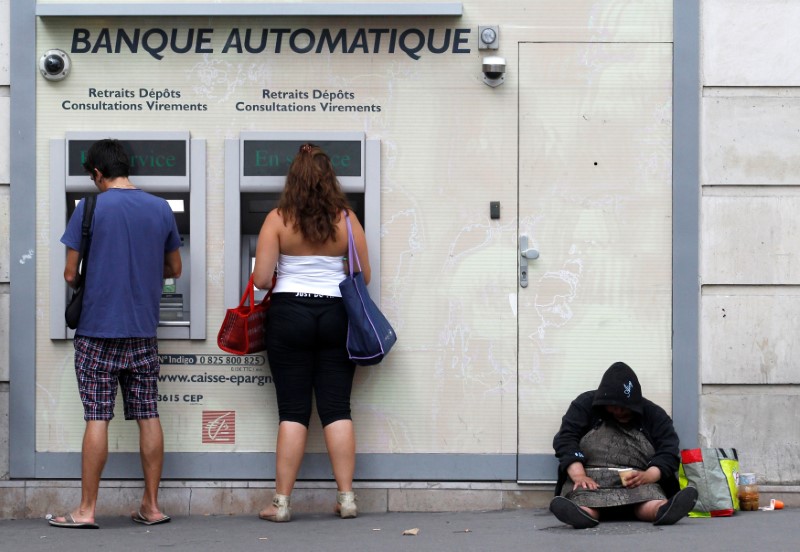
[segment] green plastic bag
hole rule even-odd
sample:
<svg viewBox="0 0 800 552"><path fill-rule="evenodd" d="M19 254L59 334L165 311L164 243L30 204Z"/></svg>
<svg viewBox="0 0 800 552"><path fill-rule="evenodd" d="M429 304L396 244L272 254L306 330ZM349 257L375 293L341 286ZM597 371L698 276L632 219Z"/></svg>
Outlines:
<svg viewBox="0 0 800 552"><path fill-rule="evenodd" d="M732 448L698 448L681 450L681 464L679 470L679 479L680 487L694 486L698 491L698 499L693 510L689 513L689 517L721 517L732 516L739 507L738 493L739 463L737 451Z"/></svg>

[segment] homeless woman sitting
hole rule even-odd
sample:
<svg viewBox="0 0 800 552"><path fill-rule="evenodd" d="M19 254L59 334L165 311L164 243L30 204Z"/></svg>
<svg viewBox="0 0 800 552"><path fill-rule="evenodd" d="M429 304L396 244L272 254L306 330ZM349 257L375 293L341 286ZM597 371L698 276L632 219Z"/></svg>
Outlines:
<svg viewBox="0 0 800 552"><path fill-rule="evenodd" d="M698 494L695 488L689 486L680 491L677 476L679 465L679 440L671 419L664 409L643 397L637 376L627 364L616 361L604 374L597 390L581 393L569 406L553 444L559 464L555 495L550 504L550 511L561 521L578 529L595 527L601 519L635 519L651 522L655 525L671 525L686 516L694 507Z"/></svg>

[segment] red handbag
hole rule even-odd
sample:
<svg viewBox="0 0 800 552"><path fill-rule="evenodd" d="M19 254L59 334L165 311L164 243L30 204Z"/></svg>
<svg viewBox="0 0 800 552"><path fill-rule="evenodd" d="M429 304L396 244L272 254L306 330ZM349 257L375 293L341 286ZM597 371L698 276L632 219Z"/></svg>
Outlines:
<svg viewBox="0 0 800 552"><path fill-rule="evenodd" d="M266 349L266 330L265 325L267 312L270 306L272 290L276 280L274 275L271 288L259 304L254 304L254 290L253 275L251 274L245 291L238 307L228 309L218 334L217 341L219 348L227 352L238 355L257 353ZM249 305L245 305L249 299Z"/></svg>

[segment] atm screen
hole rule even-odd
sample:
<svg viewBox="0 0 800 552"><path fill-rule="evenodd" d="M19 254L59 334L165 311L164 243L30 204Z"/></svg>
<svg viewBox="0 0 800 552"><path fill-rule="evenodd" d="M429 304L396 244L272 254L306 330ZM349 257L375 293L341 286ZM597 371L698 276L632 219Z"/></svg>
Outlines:
<svg viewBox="0 0 800 552"><path fill-rule="evenodd" d="M280 196L278 193L248 193L242 195L240 211L241 231L242 235L258 235L264 220L269 212L276 207ZM346 196L351 208L363 226L365 223L365 216L364 195L356 193L348 193Z"/></svg>
<svg viewBox="0 0 800 552"><path fill-rule="evenodd" d="M149 192L166 200L170 206L176 219L179 233L184 235L190 233L189 193L167 192L161 192L157 193ZM67 220L71 217L76 208L79 201L90 194L79 192L67 192Z"/></svg>
<svg viewBox="0 0 800 552"><path fill-rule="evenodd" d="M300 140L244 140L243 176L285 176L300 146L307 142ZM361 141L321 141L313 142L321 148L330 158L337 175L344 177L361 177Z"/></svg>
<svg viewBox="0 0 800 552"><path fill-rule="evenodd" d="M120 140L130 155L130 176L185 176L187 172L187 145L185 140ZM86 170L83 166L89 148L95 140L70 140L68 147L68 176L81 176L86 174Z"/></svg>

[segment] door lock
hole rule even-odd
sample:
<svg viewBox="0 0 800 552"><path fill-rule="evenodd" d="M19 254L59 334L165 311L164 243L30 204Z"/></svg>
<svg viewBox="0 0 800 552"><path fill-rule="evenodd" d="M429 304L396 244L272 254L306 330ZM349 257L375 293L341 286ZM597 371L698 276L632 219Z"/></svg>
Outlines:
<svg viewBox="0 0 800 552"><path fill-rule="evenodd" d="M520 255L519 264L519 274L520 286L524 288L528 286L528 261L537 259L539 256L538 250L532 248L528 248L528 237L523 235L519 237L519 251Z"/></svg>

